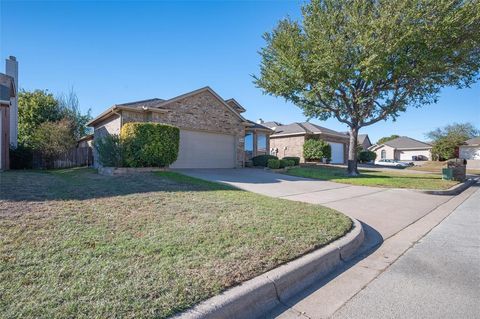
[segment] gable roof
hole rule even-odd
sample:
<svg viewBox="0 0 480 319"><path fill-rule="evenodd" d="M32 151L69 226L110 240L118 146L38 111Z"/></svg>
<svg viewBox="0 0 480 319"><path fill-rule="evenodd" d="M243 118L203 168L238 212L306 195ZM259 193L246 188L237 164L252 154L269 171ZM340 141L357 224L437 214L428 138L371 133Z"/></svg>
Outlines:
<svg viewBox="0 0 480 319"><path fill-rule="evenodd" d="M368 134L358 134L358 143L363 144L367 139L371 146L371 144L372 144L369 138Z"/></svg>
<svg viewBox="0 0 480 319"><path fill-rule="evenodd" d="M464 142L464 144L471 146L479 146L480 144L480 135L479 137L475 137Z"/></svg>
<svg viewBox="0 0 480 319"><path fill-rule="evenodd" d="M236 112L242 113L246 111L246 109L237 101L233 98L229 98L231 99L225 100L225 101L227 104L233 107L238 111Z"/></svg>
<svg viewBox="0 0 480 319"><path fill-rule="evenodd" d="M183 94L167 100L156 98L138 101L131 102L120 104L116 104L106 110L86 124L88 126L93 126L100 121L105 119L112 115L117 110L126 110L138 112L168 112L168 110L162 108L162 106L175 102L181 99L185 98L204 92L209 92L224 106L228 109L242 121L244 125L249 126L253 125L247 120L237 111L224 100L214 91L209 87L207 86L202 88Z"/></svg>
<svg viewBox="0 0 480 319"><path fill-rule="evenodd" d="M273 137L277 136L307 134L324 134L336 136L346 138L348 138L348 135L327 128L308 122L298 123L297 122L286 125L275 126Z"/></svg>
<svg viewBox="0 0 480 319"><path fill-rule="evenodd" d="M268 127L263 124L257 123L253 121L248 120L248 121L251 125L247 128L250 129L256 129L263 130L268 132L273 133L273 131L272 129Z"/></svg>
<svg viewBox="0 0 480 319"><path fill-rule="evenodd" d="M282 124L278 122L274 121L269 121L262 123L262 125L267 127L271 128L279 126L282 126Z"/></svg>
<svg viewBox="0 0 480 319"><path fill-rule="evenodd" d="M385 145L398 149L418 149L427 148L429 149L433 147L430 144L413 139L406 136L402 136L395 139L386 142L381 145Z"/></svg>

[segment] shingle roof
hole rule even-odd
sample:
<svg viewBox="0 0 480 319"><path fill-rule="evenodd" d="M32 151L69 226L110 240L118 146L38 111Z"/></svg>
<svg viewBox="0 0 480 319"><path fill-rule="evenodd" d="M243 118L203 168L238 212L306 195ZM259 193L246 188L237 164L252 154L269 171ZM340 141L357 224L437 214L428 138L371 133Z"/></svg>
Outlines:
<svg viewBox="0 0 480 319"><path fill-rule="evenodd" d="M465 144L474 146L479 145L480 145L480 135L479 137L475 137L466 141L465 140Z"/></svg>
<svg viewBox="0 0 480 319"><path fill-rule="evenodd" d="M363 144L364 141L368 138L368 134L358 134L357 141L358 139L358 143Z"/></svg>
<svg viewBox="0 0 480 319"><path fill-rule="evenodd" d="M251 124L252 124L252 126L248 126L249 129L262 129L270 131L272 131L271 128L268 127L263 124L264 123L260 124L250 120L247 121Z"/></svg>
<svg viewBox="0 0 480 319"><path fill-rule="evenodd" d="M278 122L274 121L268 121L263 123L262 124L262 125L270 128L281 126L282 126L282 124Z"/></svg>
<svg viewBox="0 0 480 319"><path fill-rule="evenodd" d="M404 149L423 148L429 148L433 147L429 144L404 136L388 141L382 144L398 149Z"/></svg>
<svg viewBox="0 0 480 319"><path fill-rule="evenodd" d="M128 103L116 104L118 106L137 107L152 107L164 101L166 101L165 100L157 98L152 98L154 99L149 99L137 101L129 102Z"/></svg>
<svg viewBox="0 0 480 319"><path fill-rule="evenodd" d="M272 136L280 135L293 134L327 134L342 137L348 138L348 135L308 122L301 123L293 123L286 125L276 126L274 132L275 132ZM266 123L262 124L266 126Z"/></svg>

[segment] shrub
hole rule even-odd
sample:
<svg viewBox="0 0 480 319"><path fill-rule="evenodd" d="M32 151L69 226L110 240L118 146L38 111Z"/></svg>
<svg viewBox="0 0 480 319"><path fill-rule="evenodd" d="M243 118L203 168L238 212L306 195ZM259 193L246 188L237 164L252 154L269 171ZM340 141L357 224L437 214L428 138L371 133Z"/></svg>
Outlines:
<svg viewBox="0 0 480 319"><path fill-rule="evenodd" d="M252 160L254 166L261 166L266 167L269 159L277 159L279 158L273 155L258 155L260 156L253 157Z"/></svg>
<svg viewBox="0 0 480 319"><path fill-rule="evenodd" d="M358 156L358 160L361 162L368 162L373 161L376 159L377 155L375 152L366 150L365 151L361 151Z"/></svg>
<svg viewBox="0 0 480 319"><path fill-rule="evenodd" d="M304 142L303 149L303 154L305 159L310 160L322 160L322 158L327 158L329 161L331 158L331 148L329 144L323 140L319 139L308 139Z"/></svg>
<svg viewBox="0 0 480 319"><path fill-rule="evenodd" d="M121 130L120 137L124 146L124 158L126 166L137 167L162 167L170 165L177 160L179 147L179 128L170 125L155 123L135 123L133 122L124 124Z"/></svg>
<svg viewBox="0 0 480 319"><path fill-rule="evenodd" d="M111 167L120 167L124 166L124 152L123 145L118 135L107 135L102 138L95 138L94 142L94 146L97 152L98 157L98 161L104 166Z"/></svg>
<svg viewBox="0 0 480 319"><path fill-rule="evenodd" d="M33 149L21 143L20 142L16 148L10 147L9 153L10 163L10 169L29 169L33 168Z"/></svg>
<svg viewBox="0 0 480 319"><path fill-rule="evenodd" d="M295 166L298 165L299 165L300 161L300 157L283 157L284 160L289 160L293 161Z"/></svg>
<svg viewBox="0 0 480 319"><path fill-rule="evenodd" d="M281 161L277 159L271 158L272 159L268 159L267 164L268 168L272 169L276 169L280 168L280 163Z"/></svg>
<svg viewBox="0 0 480 319"><path fill-rule="evenodd" d="M280 168L290 167L295 165L295 162L291 160L285 159L281 159L280 162Z"/></svg>

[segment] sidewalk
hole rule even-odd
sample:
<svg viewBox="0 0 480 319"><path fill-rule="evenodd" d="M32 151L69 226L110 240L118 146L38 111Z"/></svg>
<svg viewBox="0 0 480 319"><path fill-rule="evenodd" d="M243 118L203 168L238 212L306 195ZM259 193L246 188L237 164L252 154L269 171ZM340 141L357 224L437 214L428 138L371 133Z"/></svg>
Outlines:
<svg viewBox="0 0 480 319"><path fill-rule="evenodd" d="M478 318L480 311L480 194L480 190L477 185L477 191L438 226L409 250L381 275L342 307L333 317L338 318Z"/></svg>

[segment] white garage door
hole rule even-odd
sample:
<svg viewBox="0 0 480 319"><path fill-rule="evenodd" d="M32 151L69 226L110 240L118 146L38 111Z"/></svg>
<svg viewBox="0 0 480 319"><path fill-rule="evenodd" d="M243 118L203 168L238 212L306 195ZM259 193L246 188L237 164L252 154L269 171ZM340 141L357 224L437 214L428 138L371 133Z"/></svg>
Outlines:
<svg viewBox="0 0 480 319"><path fill-rule="evenodd" d="M170 167L175 168L231 168L235 167L235 143L234 136L231 135L182 130L180 132L180 144L178 158Z"/></svg>
<svg viewBox="0 0 480 319"><path fill-rule="evenodd" d="M328 142L330 144L331 148L332 157L331 159L331 163L344 163L344 148L342 143L338 143Z"/></svg>

